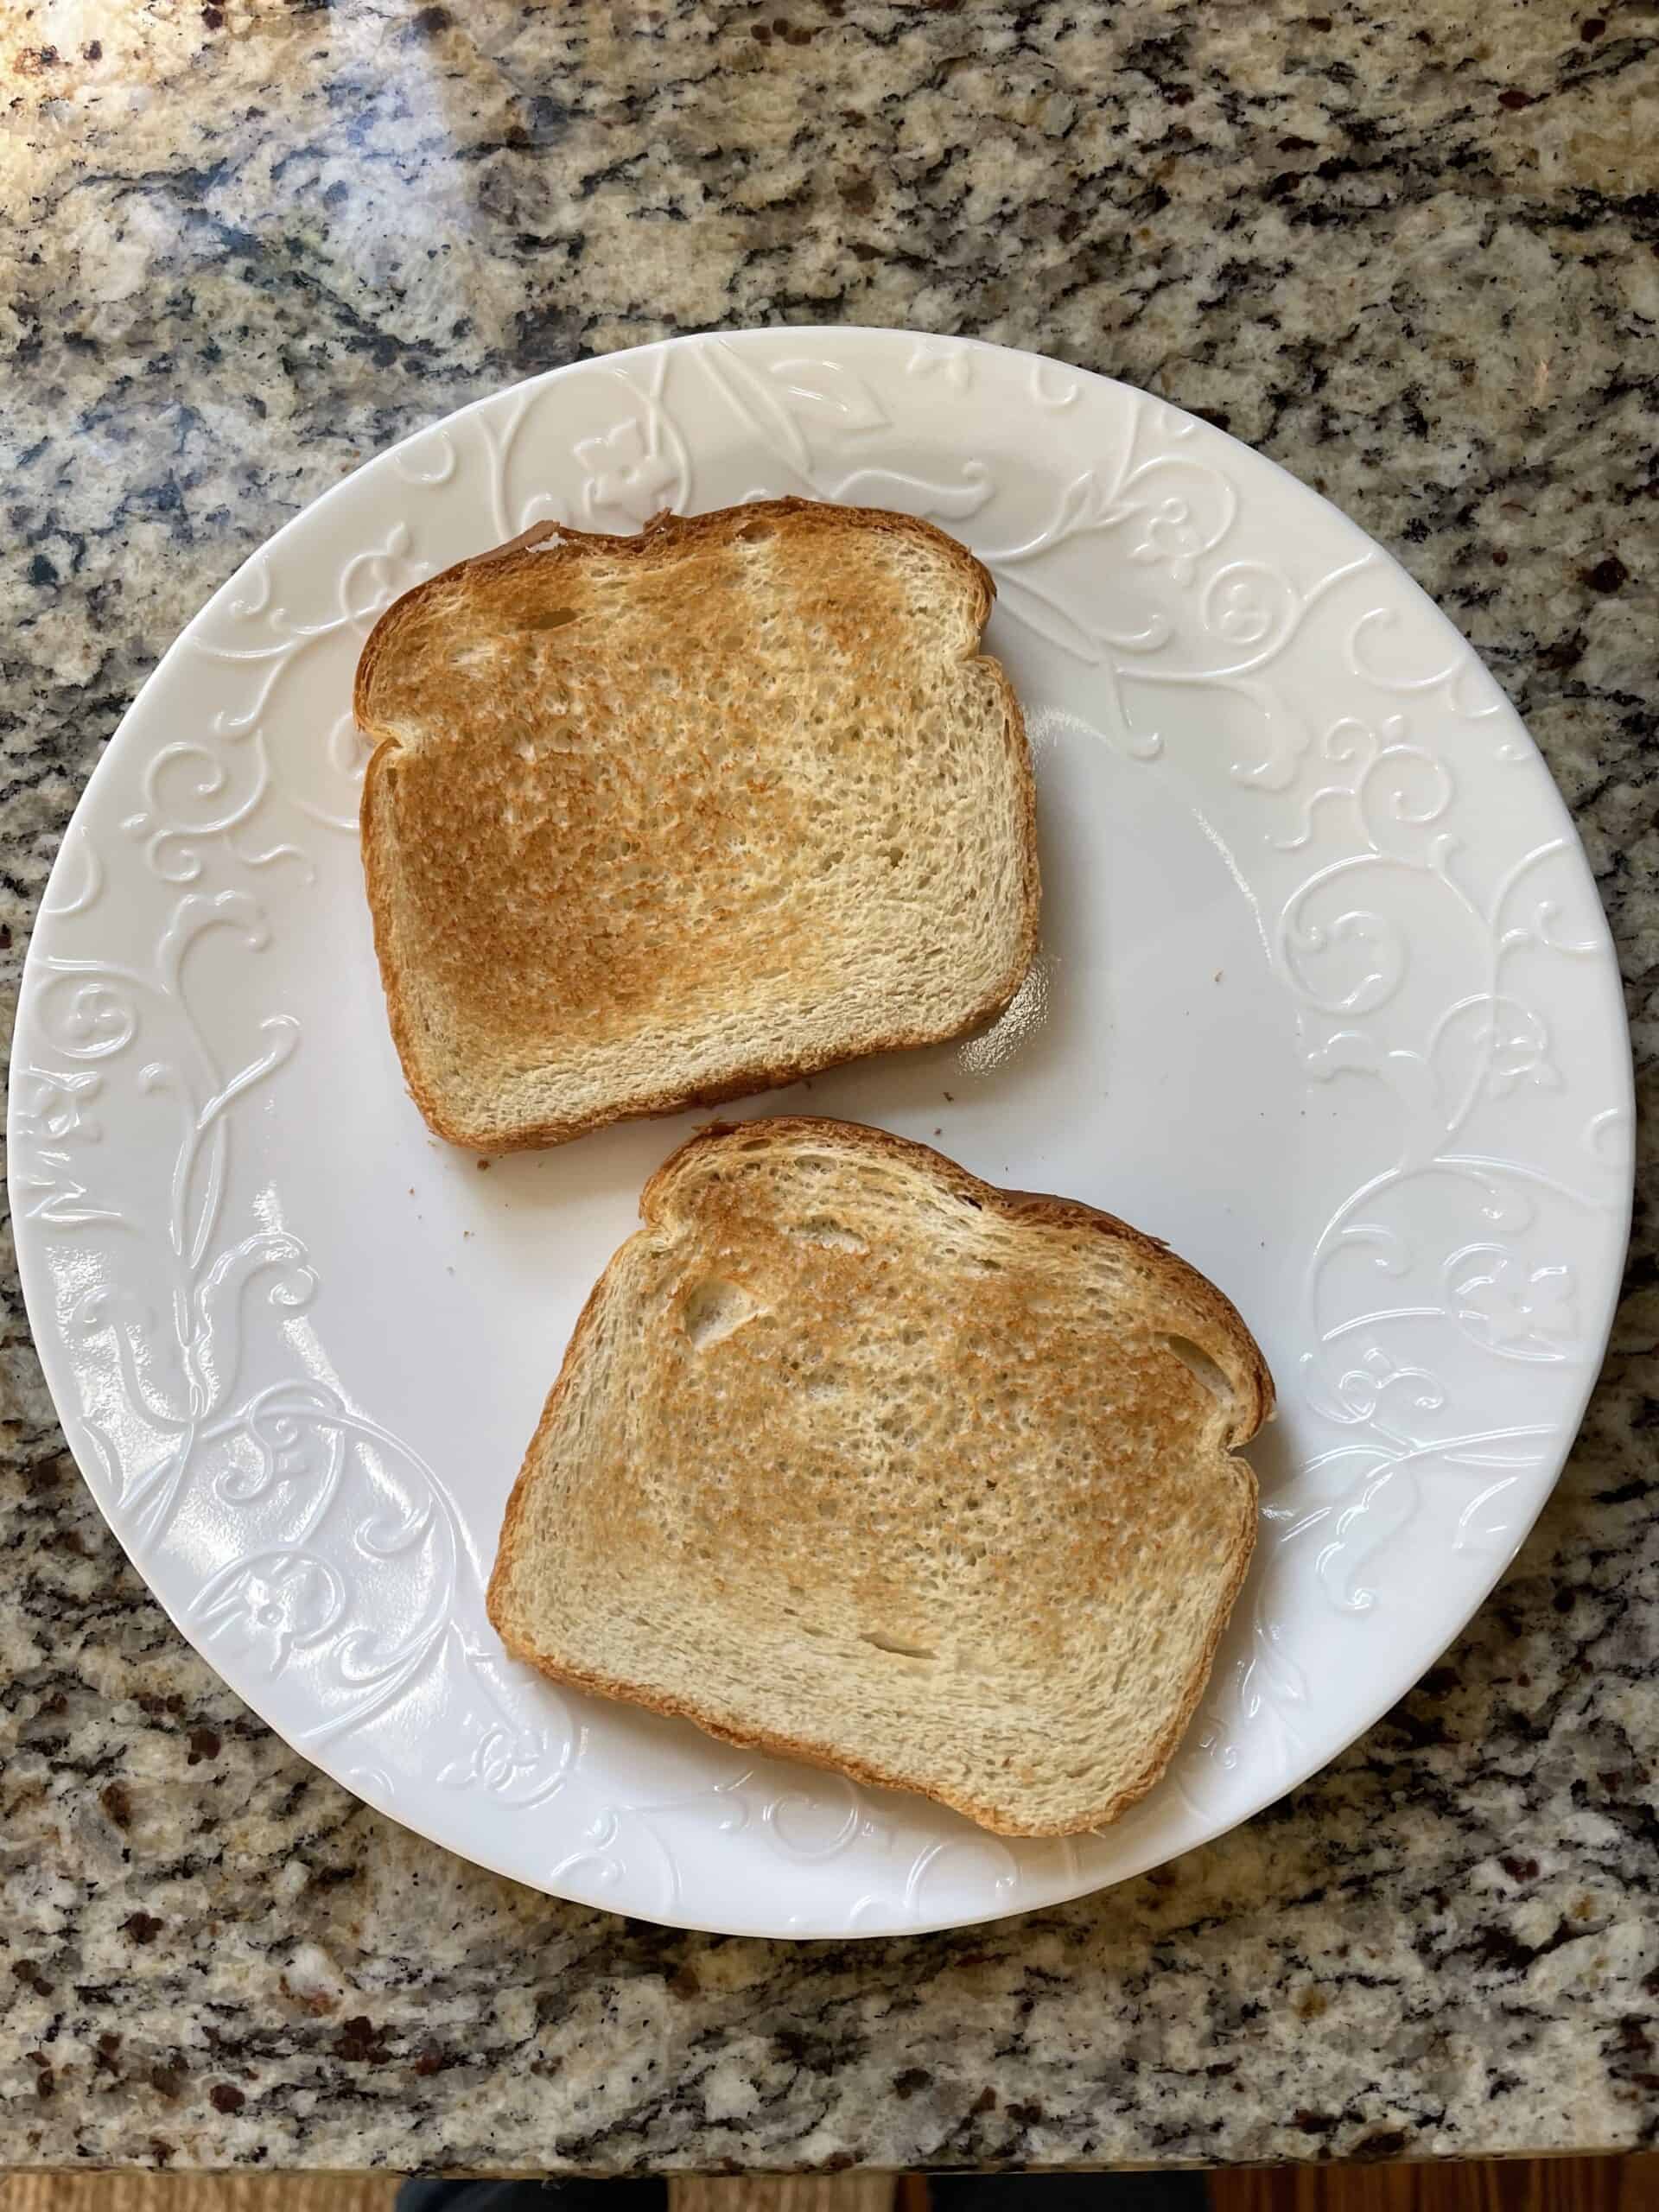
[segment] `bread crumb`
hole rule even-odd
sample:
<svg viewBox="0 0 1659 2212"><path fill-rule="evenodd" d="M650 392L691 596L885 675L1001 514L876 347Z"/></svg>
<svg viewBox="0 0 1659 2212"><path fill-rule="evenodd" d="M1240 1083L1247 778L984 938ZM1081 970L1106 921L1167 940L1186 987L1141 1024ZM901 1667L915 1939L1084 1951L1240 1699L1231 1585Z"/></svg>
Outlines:
<svg viewBox="0 0 1659 2212"><path fill-rule="evenodd" d="M480 1158L477 1162L477 1166L481 1173L488 1170L493 1163L486 1158Z"/></svg>

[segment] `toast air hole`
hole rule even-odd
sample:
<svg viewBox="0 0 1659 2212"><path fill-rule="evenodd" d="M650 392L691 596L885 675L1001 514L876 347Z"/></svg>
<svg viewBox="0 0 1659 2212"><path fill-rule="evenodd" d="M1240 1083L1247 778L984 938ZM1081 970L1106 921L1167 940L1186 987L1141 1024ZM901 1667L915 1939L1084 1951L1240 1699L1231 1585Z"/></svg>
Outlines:
<svg viewBox="0 0 1659 2212"><path fill-rule="evenodd" d="M1224 1404L1231 1403L1232 1387L1224 1371L1212 1357L1192 1341L1179 1335L1165 1334L1159 1340L1166 1349L1176 1357L1212 1395Z"/></svg>
<svg viewBox="0 0 1659 2212"><path fill-rule="evenodd" d="M830 1216L821 1214L810 1217L798 1223L785 1224L785 1233L795 1241L861 1255L867 1255L870 1248L866 1241Z"/></svg>
<svg viewBox="0 0 1659 2212"><path fill-rule="evenodd" d="M682 1325L694 1350L702 1351L734 1333L762 1310L756 1300L738 1285L716 1278L709 1278L696 1283L685 1295L681 1312Z"/></svg>
<svg viewBox="0 0 1659 2212"><path fill-rule="evenodd" d="M878 1650L888 1655L920 1662L931 1662L938 1657L937 1652L931 1649L907 1644L888 1637L872 1632L861 1634L861 1640Z"/></svg>

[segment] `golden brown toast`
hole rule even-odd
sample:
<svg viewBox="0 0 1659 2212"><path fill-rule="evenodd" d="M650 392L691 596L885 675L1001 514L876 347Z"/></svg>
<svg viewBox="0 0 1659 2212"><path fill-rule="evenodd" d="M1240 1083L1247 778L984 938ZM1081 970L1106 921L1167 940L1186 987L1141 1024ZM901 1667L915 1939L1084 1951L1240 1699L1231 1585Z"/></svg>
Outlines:
<svg viewBox="0 0 1659 2212"><path fill-rule="evenodd" d="M982 1023L1010 1000L1034 952L1039 900L1032 775L1022 718L1007 676L979 647L993 587L967 550L927 524L892 513L784 499L683 519L664 515L634 537L601 537L550 525L425 582L391 606L368 638L356 677L355 717L372 744L360 817L367 887L393 1033L411 1094L435 1132L489 1152L556 1143L613 1120L731 1098L862 1054L943 1040Z"/></svg>
<svg viewBox="0 0 1659 2212"><path fill-rule="evenodd" d="M1238 1451L1273 1410L1272 1378L1243 1320L1221 1292L1159 1243L1078 1202L996 1190L927 1147L860 1125L791 1116L709 1129L673 1154L645 1189L641 1230L617 1252L582 1313L508 1506L489 1596L490 1616L512 1652L556 1678L690 1719L715 1735L928 1795L1005 1834L1074 1834L1114 1820L1159 1779L1195 1709L1255 1540L1256 1483Z"/></svg>

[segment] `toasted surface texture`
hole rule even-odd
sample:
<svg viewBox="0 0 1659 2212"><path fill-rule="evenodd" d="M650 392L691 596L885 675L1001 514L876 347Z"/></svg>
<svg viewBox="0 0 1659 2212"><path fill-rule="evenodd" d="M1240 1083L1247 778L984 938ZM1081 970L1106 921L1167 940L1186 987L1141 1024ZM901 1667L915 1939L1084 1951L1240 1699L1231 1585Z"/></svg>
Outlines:
<svg viewBox="0 0 1659 2212"><path fill-rule="evenodd" d="M1272 1411L1272 1381L1243 1321L1218 1290L1156 1242L1077 1202L995 1190L925 1147L844 1122L779 1117L704 1132L672 1155L644 1191L641 1230L618 1251L584 1310L510 1501L489 1594L489 1614L511 1651L554 1676L694 1719L715 1734L928 1795L1007 1834L1074 1834L1114 1819L1158 1779L1195 1708L1255 1541L1256 1484L1236 1449Z"/></svg>
<svg viewBox="0 0 1659 2212"><path fill-rule="evenodd" d="M953 1037L997 1012L1019 986L1034 950L1038 901L1032 777L1022 718L1003 671L977 649L992 598L988 577L964 549L926 524L886 512L782 499L686 519L662 517L633 538L582 534L552 524L424 582L390 607L365 645L354 690L356 720L373 745L361 804L365 877L393 1033L411 1092L435 1130L486 1151L556 1142L609 1121L741 1095L861 1054Z"/></svg>

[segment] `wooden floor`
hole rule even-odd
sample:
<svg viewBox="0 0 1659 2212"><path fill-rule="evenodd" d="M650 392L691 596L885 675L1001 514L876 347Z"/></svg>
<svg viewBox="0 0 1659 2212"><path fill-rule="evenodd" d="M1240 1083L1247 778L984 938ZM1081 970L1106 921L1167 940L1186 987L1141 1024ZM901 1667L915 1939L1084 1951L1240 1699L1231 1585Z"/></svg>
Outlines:
<svg viewBox="0 0 1659 2212"><path fill-rule="evenodd" d="M1659 2157L1229 2173L1209 2177L1211 2212L1659 2212ZM396 2181L348 2177L145 2174L0 2176L0 2212L391 2212ZM825 2180L677 2181L671 2184L671 2212L924 2212L923 2187L914 2177L898 2185L885 2177L844 2176ZM1102 2212L1112 2212L1112 2177L1099 2177Z"/></svg>
<svg viewBox="0 0 1659 2212"><path fill-rule="evenodd" d="M149 2172L111 2174L16 2174L0 2177L0 2212L391 2212L397 2180L355 2177L175 2175Z"/></svg>
<svg viewBox="0 0 1659 2212"><path fill-rule="evenodd" d="M1442 2166L1414 2165L1245 2173L1211 2177L1211 2212L1659 2212L1659 2158L1496 2161Z"/></svg>

